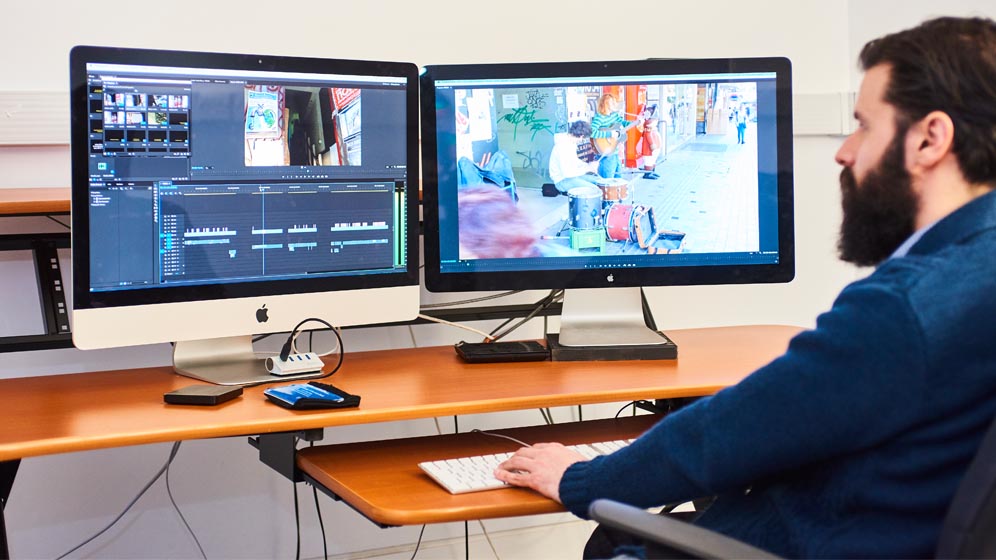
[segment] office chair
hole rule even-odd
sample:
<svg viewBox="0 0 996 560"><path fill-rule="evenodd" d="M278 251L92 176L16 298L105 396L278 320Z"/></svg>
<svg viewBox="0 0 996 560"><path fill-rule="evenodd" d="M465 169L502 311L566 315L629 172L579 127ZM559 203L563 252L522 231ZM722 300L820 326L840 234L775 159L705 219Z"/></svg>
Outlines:
<svg viewBox="0 0 996 560"><path fill-rule="evenodd" d="M990 425L950 504L944 520L935 553L935 558L996 558L996 419ZM768 552L712 531L667 516L652 514L642 509L609 500L596 500L589 507L589 517L607 526L624 531L656 544L663 549L668 558L777 558Z"/></svg>

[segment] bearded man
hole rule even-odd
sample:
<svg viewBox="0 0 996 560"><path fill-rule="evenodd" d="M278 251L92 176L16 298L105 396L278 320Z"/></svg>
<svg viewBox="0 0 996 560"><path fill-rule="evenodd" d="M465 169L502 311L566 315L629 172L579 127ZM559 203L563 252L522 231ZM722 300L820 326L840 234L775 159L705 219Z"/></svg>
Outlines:
<svg viewBox="0 0 996 560"><path fill-rule="evenodd" d="M858 129L845 140L836 156L841 172L843 218L838 248L843 261L878 267L867 277L846 287L813 329L795 336L785 354L735 385L669 415L631 445L615 453L588 461L557 443L522 449L498 468L495 476L511 484L533 488L583 517L594 499L607 498L643 507L716 496L695 523L787 557L932 557L947 507L996 410L996 170L996 23L988 19L940 18L867 43L859 56L865 73L854 108ZM618 536L600 527L585 554L600 557Z"/></svg>

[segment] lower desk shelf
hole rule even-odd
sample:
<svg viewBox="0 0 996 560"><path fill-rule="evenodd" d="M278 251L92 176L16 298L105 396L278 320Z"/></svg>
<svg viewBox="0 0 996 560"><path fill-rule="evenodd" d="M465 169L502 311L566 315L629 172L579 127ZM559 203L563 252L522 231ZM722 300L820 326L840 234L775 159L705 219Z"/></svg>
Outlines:
<svg viewBox="0 0 996 560"><path fill-rule="evenodd" d="M468 433L310 447L297 453L297 466L306 476L338 497L376 523L387 526L423 524L562 512L563 506L528 489L508 488L456 495L450 494L422 472L417 463L424 461L505 452L516 449L517 445L507 440L479 433ZM566 444L574 444L634 438L648 429L662 417L655 415L641 415L621 418L497 430L491 430L529 443L554 441Z"/></svg>

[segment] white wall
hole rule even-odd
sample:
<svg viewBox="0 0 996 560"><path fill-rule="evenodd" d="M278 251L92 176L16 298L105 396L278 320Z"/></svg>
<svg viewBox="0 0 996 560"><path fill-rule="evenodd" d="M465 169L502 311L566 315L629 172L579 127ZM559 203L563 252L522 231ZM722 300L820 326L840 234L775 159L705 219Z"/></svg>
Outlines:
<svg viewBox="0 0 996 560"><path fill-rule="evenodd" d="M572 3L511 0L501 3L376 1L317 4L227 0L126 4L98 4L59 0L52 2L13 2L5 6L4 32L0 34L0 97L13 92L65 93L68 49L83 44L413 61L419 64L439 63L783 55L793 60L794 88L799 95L831 96L854 91L860 78L855 68L855 53L868 38L914 24L937 10L930 1L772 0L749 3L728 1L636 4L626 13L620 5L580 0ZM650 291L659 325L664 328L757 323L811 324L844 284L864 273L836 262L834 247L839 216L837 168L832 159L841 137L808 135L795 138L797 277L791 284L772 286L657 288ZM28 459L22 464L6 513L12 553L16 557L55 557L108 523L164 461L169 446L154 445ZM177 499L211 557L266 558L292 555L294 544L291 484L258 463L244 438L185 442L170 477ZM75 555L90 557L197 557L197 552L171 509L162 486L156 486L115 529ZM169 362L168 347L95 352L64 350L3 355L0 376L39 375ZM70 178L67 146L0 147L0 187L67 186ZM414 543L418 528L378 529L345 507L321 498L332 553ZM464 338L460 331L434 326L347 331L347 348L354 350L448 343ZM330 442L434 432L433 422L424 421L328 430ZM322 554L310 495L302 490L305 558ZM537 423L539 414L526 412L461 419L461 427ZM0 261L0 293L21 293L23 263ZM947 1L945 14L996 14L996 7L986 0ZM488 523L491 528L508 528L563 519L564 515ZM462 535L462 525L430 526L426 539ZM455 294L425 294L425 301L462 297ZM48 226L36 220L13 227L29 229ZM592 407L584 416L603 413L611 407ZM525 334L539 337L539 324ZM531 557L525 547L513 556ZM16 310L27 321L28 309Z"/></svg>

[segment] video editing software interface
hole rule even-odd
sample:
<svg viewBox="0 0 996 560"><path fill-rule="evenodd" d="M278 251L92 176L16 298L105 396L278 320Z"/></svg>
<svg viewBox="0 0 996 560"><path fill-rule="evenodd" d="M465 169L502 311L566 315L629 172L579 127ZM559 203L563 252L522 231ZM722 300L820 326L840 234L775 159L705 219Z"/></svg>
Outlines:
<svg viewBox="0 0 996 560"><path fill-rule="evenodd" d="M441 273L728 265L778 264L778 163L775 71L736 73L488 79L434 79ZM609 93L614 104L600 107Z"/></svg>
<svg viewBox="0 0 996 560"><path fill-rule="evenodd" d="M89 63L87 67L89 131L90 292L143 288L397 272L406 269L406 84L405 78Z"/></svg>

